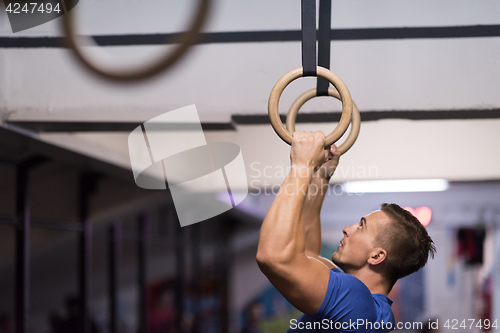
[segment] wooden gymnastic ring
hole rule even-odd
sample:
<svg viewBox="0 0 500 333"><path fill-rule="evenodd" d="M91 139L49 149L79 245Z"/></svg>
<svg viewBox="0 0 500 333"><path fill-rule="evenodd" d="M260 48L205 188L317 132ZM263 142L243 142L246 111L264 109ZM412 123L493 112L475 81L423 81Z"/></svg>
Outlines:
<svg viewBox="0 0 500 333"><path fill-rule="evenodd" d="M342 103L342 116L337 126L326 138L325 146L329 146L338 140L344 134L348 127L351 119L352 111L352 100L348 89L344 82L335 74L326 68L318 66L317 69L317 75L326 79L335 86L340 95ZM272 126L279 137L289 144L292 142L292 134L285 127L281 121L279 114L279 99L286 86L296 79L303 76L303 67L298 67L288 72L279 79L274 86L271 92L268 103L268 112Z"/></svg>
<svg viewBox="0 0 500 333"><path fill-rule="evenodd" d="M317 91L315 88L309 90L305 92L297 98L291 106L287 115L286 120L286 127L289 132L293 133L295 130L295 122L298 112L302 106L304 104L309 100L317 96ZM353 109L351 121L351 129L347 139L336 149L343 154L349 150L355 142L358 136L360 130L360 126L361 120L359 111L356 105L353 100ZM341 101L341 98L337 90L333 87L329 87L328 92L330 96L335 98Z"/></svg>
<svg viewBox="0 0 500 333"><path fill-rule="evenodd" d="M75 8L66 12L62 17L62 28L66 35L65 42L81 64L88 69L98 75L105 78L116 81L139 81L157 75L171 66L182 57L191 46L197 41L199 34L207 19L212 0L199 0L198 11L192 20L188 31L180 34L179 43L172 52L168 52L165 56L153 62L149 66L140 68L134 68L126 71L120 70L111 70L103 66L98 64L82 51L82 47L77 41L77 36L75 32L74 15Z"/></svg>

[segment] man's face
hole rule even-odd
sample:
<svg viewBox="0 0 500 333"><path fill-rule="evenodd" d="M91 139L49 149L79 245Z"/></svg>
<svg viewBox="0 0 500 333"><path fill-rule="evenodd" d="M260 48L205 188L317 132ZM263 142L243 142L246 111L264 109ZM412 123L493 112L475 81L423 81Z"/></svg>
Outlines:
<svg viewBox="0 0 500 333"><path fill-rule="evenodd" d="M332 256L332 261L346 272L351 273L358 270L368 264L367 261L374 252L375 246L375 240L382 227L390 223L390 219L384 212L379 210L361 218L359 222L344 228L343 231L344 236L341 241L336 252Z"/></svg>

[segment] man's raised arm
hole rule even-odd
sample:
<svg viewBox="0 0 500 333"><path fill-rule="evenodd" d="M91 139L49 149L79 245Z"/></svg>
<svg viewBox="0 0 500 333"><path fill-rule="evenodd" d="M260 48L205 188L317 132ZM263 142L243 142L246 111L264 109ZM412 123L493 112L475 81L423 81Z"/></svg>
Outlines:
<svg viewBox="0 0 500 333"><path fill-rule="evenodd" d="M326 194L328 190L329 182L339 162L340 154L336 149L336 145L332 145L328 158L328 159L313 176L309 186L309 190L304 203L302 215L303 222L305 229L305 252L308 256L319 259L329 268L337 267L330 260L320 256L321 248L321 229L320 212Z"/></svg>
<svg viewBox="0 0 500 333"><path fill-rule="evenodd" d="M315 133L295 132L293 136L291 151L291 170L274 200L262 224L259 239L258 250L256 258L261 270L286 299L302 312L312 315L320 306L326 292L330 271L324 264L315 259L308 258L305 253L305 231L302 217L302 211L308 187L313 173L316 168L323 164L328 154L324 148L325 136L321 131Z"/></svg>

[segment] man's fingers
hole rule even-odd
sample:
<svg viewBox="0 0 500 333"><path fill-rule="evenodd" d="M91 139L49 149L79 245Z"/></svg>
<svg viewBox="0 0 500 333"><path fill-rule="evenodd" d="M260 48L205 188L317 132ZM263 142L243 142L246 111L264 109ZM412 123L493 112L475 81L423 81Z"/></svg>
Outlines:
<svg viewBox="0 0 500 333"><path fill-rule="evenodd" d="M318 130L315 132L313 133L319 134L325 136L324 132L320 131L322 130Z"/></svg>
<svg viewBox="0 0 500 333"><path fill-rule="evenodd" d="M322 131L318 130L314 133L314 134L316 138L317 138L323 142L323 146L326 140L326 137L324 133Z"/></svg>
<svg viewBox="0 0 500 333"><path fill-rule="evenodd" d="M330 151L334 156L335 157L340 157L341 153L337 148L336 145L332 145Z"/></svg>

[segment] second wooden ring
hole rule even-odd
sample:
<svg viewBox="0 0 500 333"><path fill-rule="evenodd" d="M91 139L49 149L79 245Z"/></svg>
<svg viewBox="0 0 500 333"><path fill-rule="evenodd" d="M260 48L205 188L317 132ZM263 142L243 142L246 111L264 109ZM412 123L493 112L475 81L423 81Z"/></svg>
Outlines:
<svg viewBox="0 0 500 333"><path fill-rule="evenodd" d="M315 88L309 90L305 92L297 98L291 106L287 115L286 120L286 127L289 132L293 133L295 130L295 121L298 113L301 107L309 100L317 96L317 91ZM355 142L358 136L360 130L360 126L361 120L359 111L355 103L353 101L353 109L351 123L351 129L347 139L336 149L343 154L349 150ZM329 87L328 92L330 96L335 98L341 100L340 95L336 89L332 87Z"/></svg>

